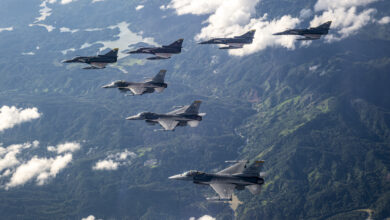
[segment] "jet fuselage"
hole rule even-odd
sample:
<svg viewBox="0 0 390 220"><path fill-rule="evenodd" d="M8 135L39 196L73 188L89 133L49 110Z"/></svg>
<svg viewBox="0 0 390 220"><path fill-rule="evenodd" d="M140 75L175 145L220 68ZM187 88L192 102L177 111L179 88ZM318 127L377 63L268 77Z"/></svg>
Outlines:
<svg viewBox="0 0 390 220"><path fill-rule="evenodd" d="M132 54L143 53L156 55L173 54L178 54L181 52L181 48L174 47L162 46L163 47L147 48L141 48L135 51L128 52Z"/></svg>
<svg viewBox="0 0 390 220"><path fill-rule="evenodd" d="M241 174L235 175L219 174L211 173L213 174L194 171L190 171L185 173L176 175L169 177L170 179L183 180L192 181L197 184L202 184L207 185L217 183L221 183L238 185L242 186L255 185L261 185L264 183L264 179L260 177L252 176L246 176Z"/></svg>
<svg viewBox="0 0 390 220"><path fill-rule="evenodd" d="M199 43L201 44L249 44L253 42L253 38L215 38L210 40Z"/></svg>
<svg viewBox="0 0 390 220"><path fill-rule="evenodd" d="M105 86L102 87L105 88L121 88L132 87L149 88L167 88L167 84L165 83L147 82L141 82L143 83L137 82L131 82L121 81L117 81Z"/></svg>
<svg viewBox="0 0 390 220"><path fill-rule="evenodd" d="M100 55L96 56L82 56L76 57L72 59L64 61L64 63L85 63L89 64L94 63L113 63L117 62L117 57L113 56L109 56Z"/></svg>

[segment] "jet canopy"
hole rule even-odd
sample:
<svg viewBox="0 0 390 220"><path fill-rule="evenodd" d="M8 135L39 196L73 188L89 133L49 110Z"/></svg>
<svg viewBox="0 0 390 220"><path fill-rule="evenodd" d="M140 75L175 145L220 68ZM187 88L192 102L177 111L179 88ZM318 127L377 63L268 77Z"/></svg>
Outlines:
<svg viewBox="0 0 390 220"><path fill-rule="evenodd" d="M183 172L183 176L193 176L197 175L204 174L204 172L202 172L194 170L189 170L191 171L188 171L184 173Z"/></svg>

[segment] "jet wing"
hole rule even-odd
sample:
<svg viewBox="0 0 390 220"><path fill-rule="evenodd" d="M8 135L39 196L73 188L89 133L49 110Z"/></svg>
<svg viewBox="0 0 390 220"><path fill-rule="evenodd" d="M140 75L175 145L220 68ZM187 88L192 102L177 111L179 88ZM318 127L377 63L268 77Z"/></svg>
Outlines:
<svg viewBox="0 0 390 220"><path fill-rule="evenodd" d="M128 89L135 95L139 95L143 94L146 90L146 88L144 87L129 87Z"/></svg>
<svg viewBox="0 0 390 220"><path fill-rule="evenodd" d="M166 119L158 119L157 121L165 130L170 131L174 130L177 126L179 123L179 121L172 120Z"/></svg>
<svg viewBox="0 0 390 220"><path fill-rule="evenodd" d="M91 66L95 68L93 69L102 69L106 67L107 65L107 63L90 63Z"/></svg>
<svg viewBox="0 0 390 220"><path fill-rule="evenodd" d="M306 38L300 38L296 40L317 40L321 38L321 35L309 34L307 35L302 35Z"/></svg>
<svg viewBox="0 0 390 220"><path fill-rule="evenodd" d="M247 161L241 161L225 169L218 172L218 174L230 174L243 173L243 171L244 171L246 167Z"/></svg>
<svg viewBox="0 0 390 220"><path fill-rule="evenodd" d="M232 197L232 195L236 186L232 184L222 183L212 183L214 184L210 184L210 185L217 193L221 199L231 199Z"/></svg>
<svg viewBox="0 0 390 220"><path fill-rule="evenodd" d="M259 194L261 191L261 185L250 185L245 187L254 195Z"/></svg>
<svg viewBox="0 0 390 220"><path fill-rule="evenodd" d="M234 48L242 48L244 44L240 43L227 43L228 46Z"/></svg>

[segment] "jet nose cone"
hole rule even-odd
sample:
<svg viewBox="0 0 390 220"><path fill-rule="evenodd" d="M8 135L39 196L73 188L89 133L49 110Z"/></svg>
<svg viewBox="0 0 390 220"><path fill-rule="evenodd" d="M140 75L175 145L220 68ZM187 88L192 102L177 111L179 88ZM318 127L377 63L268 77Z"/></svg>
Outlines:
<svg viewBox="0 0 390 220"><path fill-rule="evenodd" d="M112 83L102 86L102 88L112 88L115 86L113 85L115 84Z"/></svg>
<svg viewBox="0 0 390 220"><path fill-rule="evenodd" d="M184 177L180 174L176 175L174 175L169 177L168 179L173 179L176 180L181 179Z"/></svg>
<svg viewBox="0 0 390 220"><path fill-rule="evenodd" d="M125 119L127 120L135 120L139 119L139 116L137 115L133 116L130 116Z"/></svg>

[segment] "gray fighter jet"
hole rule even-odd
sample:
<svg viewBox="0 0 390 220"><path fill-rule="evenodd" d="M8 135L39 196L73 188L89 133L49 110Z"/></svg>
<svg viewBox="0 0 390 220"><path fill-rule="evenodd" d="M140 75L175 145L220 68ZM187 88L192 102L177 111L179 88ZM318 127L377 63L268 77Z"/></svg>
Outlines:
<svg viewBox="0 0 390 220"><path fill-rule="evenodd" d="M138 82L127 82L122 80L116 81L102 87L103 88L118 88L121 92L125 92L129 91L134 95L142 95L146 93L152 93L156 91L160 93L166 88L167 88L167 84L164 81L166 70L160 70L158 74L154 77L145 81L140 83Z"/></svg>
<svg viewBox="0 0 390 220"><path fill-rule="evenodd" d="M127 52L129 54L136 54L141 53L152 54L156 56L147 58L149 60L168 59L174 54L178 54L181 53L183 39L178 39L178 40L169 45L165 45L160 47L156 47L148 48L147 47L138 49L133 51Z"/></svg>
<svg viewBox="0 0 390 220"><path fill-rule="evenodd" d="M85 63L90 65L89 67L85 67L82 69L101 69L105 68L107 64L117 62L117 60L118 48L116 48L103 55L91 56L79 56L69 60L61 61L64 63Z"/></svg>
<svg viewBox="0 0 390 220"><path fill-rule="evenodd" d="M286 30L286 31L273 34L274 35L299 35L304 36L304 38L300 38L296 40L315 40L320 39L322 35L327 35L329 31L332 21L329 21L316 27L305 29L294 29Z"/></svg>
<svg viewBox="0 0 390 220"><path fill-rule="evenodd" d="M191 127L197 127L205 114L206 113L198 113L201 101L195 101L190 105L182 106L178 108L173 111L163 114L154 113L150 112L143 112L125 119L130 120L145 120L146 123L150 125L154 125L158 123L162 126L164 131L174 131L177 126L184 126L188 125Z"/></svg>
<svg viewBox="0 0 390 220"><path fill-rule="evenodd" d="M264 161L256 161L248 166L249 161L226 161L229 162L235 162L235 164L223 170L216 173L207 173L193 170L169 177L168 179L193 181L193 183L197 184L208 185L212 187L217 193L219 197L206 198L209 200L216 201L231 201L234 189L240 190L244 190L246 188L253 194L258 194L261 190L261 185L264 184L264 180L260 173L262 169Z"/></svg>
<svg viewBox="0 0 390 220"><path fill-rule="evenodd" d="M206 41L198 43L201 44L222 44L229 45L226 47L221 47L218 49L237 49L241 48L246 44L251 44L253 41L254 35L256 31L257 30L250 30L250 31L240 36L236 36L232 38L216 38Z"/></svg>

